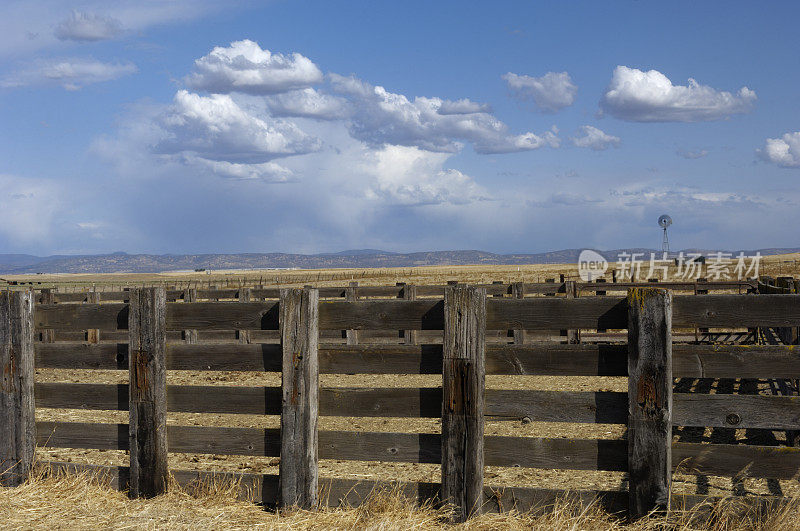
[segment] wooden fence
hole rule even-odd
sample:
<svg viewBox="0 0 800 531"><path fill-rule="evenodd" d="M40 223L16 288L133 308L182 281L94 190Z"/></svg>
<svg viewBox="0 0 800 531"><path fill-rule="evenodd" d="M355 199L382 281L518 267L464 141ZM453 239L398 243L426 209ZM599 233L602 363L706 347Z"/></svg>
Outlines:
<svg viewBox="0 0 800 531"><path fill-rule="evenodd" d="M373 296L394 298L364 300L344 290L303 288L226 293L170 293L159 287L120 292L120 301L65 304L54 293L8 292L0 293L0 434L0 464L3 484L19 484L30 470L34 446L129 450L130 467L101 468L135 496L150 496L164 491L169 473L183 483L213 474L167 469L167 452L280 457L280 476L238 474L249 498L266 504L301 505L358 503L376 484L318 477L318 459L442 464L441 484L405 483L401 488L420 499L435 497L455 505L455 520L463 520L476 511L522 509L550 502L565 491L484 485L484 465L629 472L629 491L572 493L586 499L598 496L606 507L639 516L668 503L671 475L676 468L706 475L794 478L800 474L800 448L672 442L672 426L800 430L800 397L673 393L673 378L800 378L800 354L787 345L729 346L673 343L672 328L800 327L800 295L675 295L664 289L632 287L626 296L517 297L509 287L450 285L429 291L404 287L358 288ZM483 436L484 420L518 420L526 417L534 421L628 424L628 441ZM486 374L628 377L628 393L485 389ZM442 418L441 434L377 433L317 430L318 416ZM486 342L487 330L553 330L606 329L627 330L627 344ZM281 388L166 385L167 370L282 371ZM319 373L442 374L441 388L319 388ZM281 415L281 429L167 426L166 412L182 412ZM128 369L130 384L33 383L34 368ZM35 422L35 408L70 408L129 411L129 424ZM400 330L404 345L320 344L325 331ZM277 332L279 343L196 343L186 331ZM74 331L127 334L127 342L48 343L48 335ZM416 344L405 339L425 330L442 332L442 344ZM206 298L240 298L229 302L166 302L170 299ZM703 497L673 496L672 503L691 504ZM319 300L328 295L345 300Z"/></svg>

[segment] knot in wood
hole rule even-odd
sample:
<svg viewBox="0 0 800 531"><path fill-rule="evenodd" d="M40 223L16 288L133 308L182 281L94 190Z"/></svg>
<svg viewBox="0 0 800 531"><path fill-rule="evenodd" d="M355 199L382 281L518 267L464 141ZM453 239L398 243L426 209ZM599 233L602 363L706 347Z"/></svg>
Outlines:
<svg viewBox="0 0 800 531"><path fill-rule="evenodd" d="M637 402L642 413L646 416L654 416L657 412L663 408L663 401L656 388L655 382L651 376L644 376L638 381L637 392Z"/></svg>
<svg viewBox="0 0 800 531"><path fill-rule="evenodd" d="M726 423L730 425L738 425L741 421L741 416L735 413L731 413L726 416Z"/></svg>

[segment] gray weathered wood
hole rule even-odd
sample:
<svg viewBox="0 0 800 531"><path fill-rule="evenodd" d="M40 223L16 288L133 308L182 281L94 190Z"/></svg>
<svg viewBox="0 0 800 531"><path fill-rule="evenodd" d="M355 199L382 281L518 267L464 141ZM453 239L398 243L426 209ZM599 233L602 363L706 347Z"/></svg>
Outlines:
<svg viewBox="0 0 800 531"><path fill-rule="evenodd" d="M512 298L517 299L525 299L525 284L522 282L516 282L511 285L511 290ZM514 329L512 332L513 336L513 340L514 344L519 345L523 345L526 341L526 331L523 329Z"/></svg>
<svg viewBox="0 0 800 531"><path fill-rule="evenodd" d="M414 301L417 297L417 289L416 285L404 284L402 285L403 291L403 299L409 301ZM403 333L405 345L418 345L418 330L404 330Z"/></svg>
<svg viewBox="0 0 800 531"><path fill-rule="evenodd" d="M644 516L654 510L664 510L668 509L671 474L672 400L672 340L671 335L672 321L672 297L669 291L652 288L636 288L630 290L628 296L629 315L628 334L629 361L628 374L629 421L628 425L630 517L637 518Z"/></svg>
<svg viewBox="0 0 800 531"><path fill-rule="evenodd" d="M486 289L460 285L446 287L444 303L445 324L443 354L442 447L442 495L444 501L454 505L453 521L463 521L481 509L483 488L485 357Z"/></svg>
<svg viewBox="0 0 800 531"><path fill-rule="evenodd" d="M316 289L282 289L280 301L280 326L283 357L282 372L281 452L280 471L280 493L282 506L298 506L308 510L318 505L318 427L319 387L318 378L319 294Z"/></svg>
<svg viewBox="0 0 800 531"><path fill-rule="evenodd" d="M565 297L568 299L574 299L578 298L579 294L576 281L565 281ZM580 343L580 329L568 329L566 333L567 339L567 344L575 344Z"/></svg>
<svg viewBox="0 0 800 531"><path fill-rule="evenodd" d="M96 328L88 328L86 331L86 339L87 343L92 344L98 344L100 341L100 330ZM90 304L98 304L100 301L100 295L97 291L93 291L87 293L87 302Z"/></svg>
<svg viewBox="0 0 800 531"><path fill-rule="evenodd" d="M166 348L166 294L164 288L138 288L131 291L129 319L130 348L129 365L129 424L131 476L130 481L130 496L135 497L152 497L166 492L168 479L166 416L167 409L165 352Z"/></svg>
<svg viewBox="0 0 800 531"><path fill-rule="evenodd" d="M683 393L674 393L673 425L691 426L793 430L800 430L800 396L777 396Z"/></svg>
<svg viewBox="0 0 800 531"><path fill-rule="evenodd" d="M188 329L184 331L184 339L187 344L196 344L198 341L198 331L193 329ZM184 293L184 303L193 303L197 302L197 296L198 290L195 288L187 288Z"/></svg>
<svg viewBox="0 0 800 531"><path fill-rule="evenodd" d="M27 479L33 462L35 445L34 368L34 339L33 316L34 294L30 291L0 291L0 486L17 486Z"/></svg>
<svg viewBox="0 0 800 531"><path fill-rule="evenodd" d="M40 302L43 304L55 304L55 295L51 289L43 289L41 293ZM55 340L55 331L51 329L42 329L41 340L44 343L53 343Z"/></svg>
<svg viewBox="0 0 800 531"><path fill-rule="evenodd" d="M354 281L349 283L349 285L346 289L345 294L347 302L355 302L358 298L358 281ZM352 329L346 329L346 345L357 345L359 341L358 330Z"/></svg>
<svg viewBox="0 0 800 531"><path fill-rule="evenodd" d="M239 289L237 294L239 302L246 303L251 302L251 289L244 287ZM251 344L251 332L248 330L237 330L238 342L241 344Z"/></svg>

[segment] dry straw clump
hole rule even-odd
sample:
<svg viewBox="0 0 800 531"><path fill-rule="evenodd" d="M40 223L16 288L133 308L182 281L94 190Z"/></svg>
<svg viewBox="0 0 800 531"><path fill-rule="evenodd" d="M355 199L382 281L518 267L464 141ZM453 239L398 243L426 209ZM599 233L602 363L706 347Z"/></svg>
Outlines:
<svg viewBox="0 0 800 531"><path fill-rule="evenodd" d="M650 518L629 524L606 513L597 504L586 507L565 500L537 513L484 514L460 525L447 524L448 510L427 505L420 506L404 497L399 490L385 489L377 491L361 506L352 508L276 512L236 499L237 485L233 483L195 484L189 487L171 486L169 494L148 500L130 500L125 493L117 491L103 478L88 473L74 474L54 473L40 468L27 483L17 488L0 488L0 526L5 529L219 529L364 529L379 530L454 529L477 530L503 529L580 530L779 530L800 530L800 519L795 518L800 507L794 500L768 512L749 510L735 500Z"/></svg>

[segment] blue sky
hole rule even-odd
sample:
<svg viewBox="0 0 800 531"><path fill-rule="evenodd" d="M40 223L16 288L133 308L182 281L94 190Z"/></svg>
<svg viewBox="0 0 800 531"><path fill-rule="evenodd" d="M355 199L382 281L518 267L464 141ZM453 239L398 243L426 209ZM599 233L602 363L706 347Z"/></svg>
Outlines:
<svg viewBox="0 0 800 531"><path fill-rule="evenodd" d="M271 2L10 0L0 28L0 252L40 254L113 252L195 253L216 252L323 252L365 247L401 251L474 248L498 252L534 252L573 247L613 248L660 245L657 215L670 213L672 246L732 249L799 245L790 228L798 221L800 162L800 57L792 47L800 6L795 2L435 2L275 1Z"/></svg>

